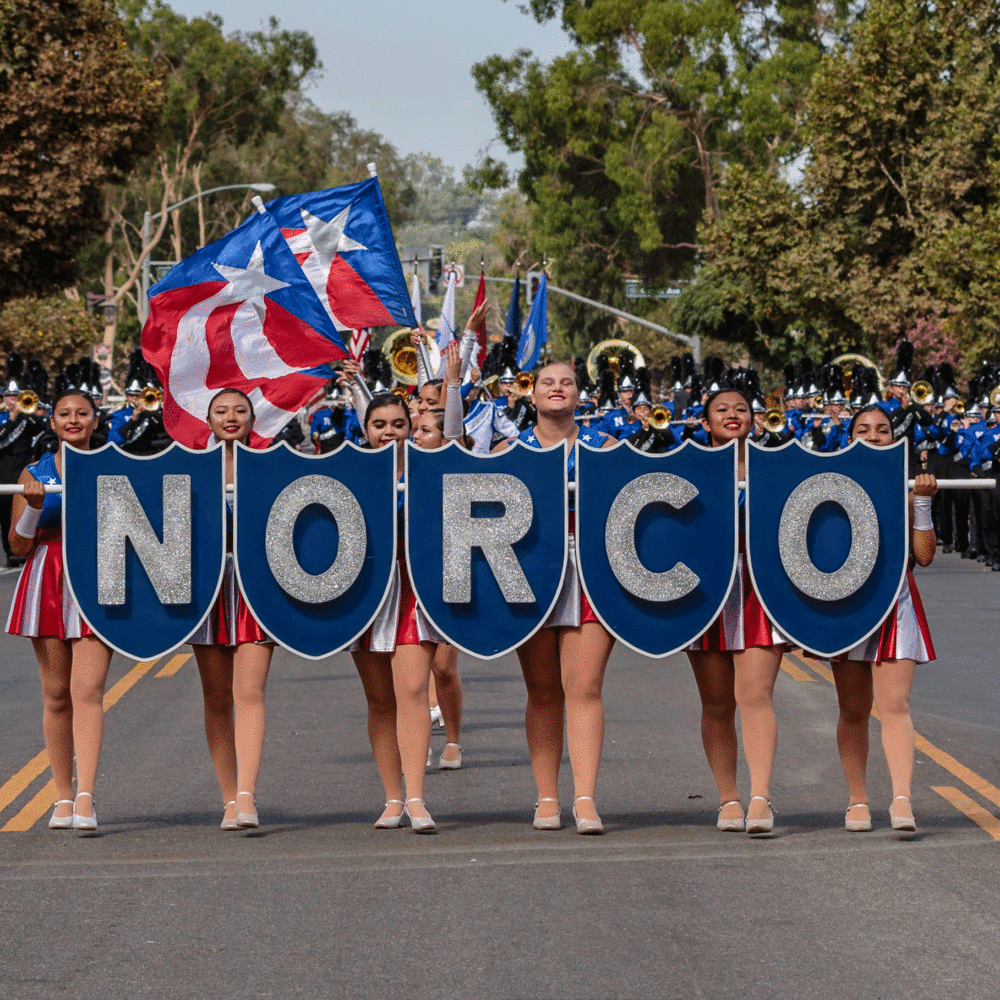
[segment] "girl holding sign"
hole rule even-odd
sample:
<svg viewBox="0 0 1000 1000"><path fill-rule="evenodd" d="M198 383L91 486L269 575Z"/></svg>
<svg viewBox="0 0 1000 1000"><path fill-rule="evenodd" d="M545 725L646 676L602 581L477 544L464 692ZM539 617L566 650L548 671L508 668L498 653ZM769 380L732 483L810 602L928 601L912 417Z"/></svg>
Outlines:
<svg viewBox="0 0 1000 1000"><path fill-rule="evenodd" d="M9 545L14 556L28 557L20 576L7 623L7 633L31 637L40 672L43 698L43 730L57 796L49 827L56 829L96 830L97 826L94 791L103 734L103 695L111 654L82 619L64 578L62 552L62 495L44 493L44 485L62 483L62 442L87 450L98 423L98 413L91 397L79 391L68 391L56 398L49 424L61 443L58 453L48 453L21 473L22 495L14 495ZM77 790L73 795L73 755L77 764Z"/></svg>
<svg viewBox="0 0 1000 1000"><path fill-rule="evenodd" d="M869 721L873 703L878 709L882 730L882 740L891 778L893 797L889 810L892 829L911 832L917 830L910 800L914 753L914 734L908 706L916 664L934 661L935 655L925 614L912 572L913 563L929 566L935 555L936 541L930 506L938 488L934 475L921 474L917 476L908 503L912 560L896 605L879 628L869 638L832 663L840 710L837 731L838 747L851 799L844 822L848 831L863 832L873 828L866 787ZM888 413L874 404L856 412L849 426L850 441L859 439L879 448L893 444L893 432Z"/></svg>

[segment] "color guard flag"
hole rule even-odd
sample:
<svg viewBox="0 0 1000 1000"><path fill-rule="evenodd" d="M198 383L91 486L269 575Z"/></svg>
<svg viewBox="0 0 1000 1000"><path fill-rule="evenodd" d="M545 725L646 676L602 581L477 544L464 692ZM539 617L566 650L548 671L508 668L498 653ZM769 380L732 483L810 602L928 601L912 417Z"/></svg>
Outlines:
<svg viewBox="0 0 1000 1000"><path fill-rule="evenodd" d="M443 354L445 349L455 338L455 311L456 273L452 270L447 276L447 288L442 306L437 334L437 344L442 355L442 359L436 377L443 378L445 364Z"/></svg>
<svg viewBox="0 0 1000 1000"><path fill-rule="evenodd" d="M219 241L201 249L174 267L149 293L149 315L141 337L144 356L154 367L164 389L163 414L165 428L175 440L191 448L205 448L211 434L206 416L211 398L221 388L235 388L247 393L254 405L256 420L251 439L252 446L264 446L333 375L328 363L346 357L345 345L270 213L256 214Z"/></svg>
<svg viewBox="0 0 1000 1000"><path fill-rule="evenodd" d="M519 338L521 333L520 292L520 275L517 274L509 303L505 326L506 335Z"/></svg>
<svg viewBox="0 0 1000 1000"><path fill-rule="evenodd" d="M477 348L475 366L481 371L487 350L487 326L485 318L477 329ZM473 311L485 302L486 297L485 273L481 270L480 279L473 305Z"/></svg>
<svg viewBox="0 0 1000 1000"><path fill-rule="evenodd" d="M420 294L420 285L418 276L415 272L412 276L411 293L410 299L416 321L415 326L422 326L422 312Z"/></svg>
<svg viewBox="0 0 1000 1000"><path fill-rule="evenodd" d="M547 275L543 272L537 291L534 297L527 321L521 334L516 360L519 368L523 371L530 371L537 363L542 347L547 341Z"/></svg>

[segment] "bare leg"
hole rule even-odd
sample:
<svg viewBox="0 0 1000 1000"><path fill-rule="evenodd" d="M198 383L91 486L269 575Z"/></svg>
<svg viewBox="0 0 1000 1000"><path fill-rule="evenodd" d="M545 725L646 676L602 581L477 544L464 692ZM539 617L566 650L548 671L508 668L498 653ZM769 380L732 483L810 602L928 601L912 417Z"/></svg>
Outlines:
<svg viewBox="0 0 1000 1000"><path fill-rule="evenodd" d="M386 801L392 800L403 801L403 789L401 777L401 763L396 734L396 701L389 655L357 651L351 654L364 688L368 709L368 734L376 765L385 790ZM384 815L388 817L401 815L403 805L393 804L386 808Z"/></svg>
<svg viewBox="0 0 1000 1000"><path fill-rule="evenodd" d="M233 693L238 792L247 792L254 796L261 762L265 732L265 688L274 645L267 643L245 643L236 647L233 657Z"/></svg>
<svg viewBox="0 0 1000 1000"><path fill-rule="evenodd" d="M558 775L563 745L563 716L565 700L560 671L557 629L543 628L516 650L526 684L528 697L525 715L526 735L539 800L547 798L558 799ZM558 810L557 802L540 803L537 813L540 818L555 816Z"/></svg>
<svg viewBox="0 0 1000 1000"><path fill-rule="evenodd" d="M894 798L901 795L910 798L914 756L914 738L912 722L909 711L909 702L915 670L914 660L888 660L872 666L872 677L874 700L881 718L883 747L885 752L891 779ZM907 803L897 802L893 809L894 816L907 816Z"/></svg>
<svg viewBox="0 0 1000 1000"><path fill-rule="evenodd" d="M866 773L869 745L869 722L873 699L871 665L860 662L846 661L833 664L833 671L840 709L837 730L837 742L841 761L848 787L850 804L867 802Z"/></svg>
<svg viewBox="0 0 1000 1000"><path fill-rule="evenodd" d="M54 637L32 638L32 643L39 667L43 700L43 733L57 795L57 800L71 802L74 797L72 782L73 774L73 710L70 689L71 667L71 649L69 643ZM72 805L59 805L55 813L58 817L72 816Z"/></svg>
<svg viewBox="0 0 1000 1000"><path fill-rule="evenodd" d="M737 736L735 723L736 705L733 661L730 653L689 652L688 656L694 673L702 705L701 732L704 749L719 790L720 803L739 803L737 784ZM724 812L724 818L729 819L742 815L742 809L730 805L730 815Z"/></svg>
<svg viewBox="0 0 1000 1000"><path fill-rule="evenodd" d="M443 643L438 645L432 662L432 672L430 683L436 690L444 722L447 744L461 744L462 690L461 679L457 669L458 649L448 644ZM448 760L457 760L461 752L453 747L446 746L442 758Z"/></svg>
<svg viewBox="0 0 1000 1000"><path fill-rule="evenodd" d="M198 667L203 691L205 732L209 751L225 805L236 801L237 787L233 689L233 650L222 646L193 645L193 651ZM235 806L232 811L235 818Z"/></svg>
<svg viewBox="0 0 1000 1000"><path fill-rule="evenodd" d="M398 645L390 658L396 701L396 733L405 784L407 800L423 799L423 789L430 739L431 724L428 708L428 684L435 647L433 643L426 642L419 645ZM411 815L426 815L419 804L410 804L407 808Z"/></svg>
<svg viewBox="0 0 1000 1000"><path fill-rule="evenodd" d="M429 680L428 689L428 700L430 709L439 708L439 696L438 696L434 674L433 673Z"/></svg>
<svg viewBox="0 0 1000 1000"><path fill-rule="evenodd" d="M740 713L744 752L749 766L751 781L751 797L770 798L769 786L777 748L777 726L773 703L773 690L779 669L782 652L782 647L750 648L733 654L736 702ZM748 803L747 820L756 819L768 814L768 806L758 801Z"/></svg>
<svg viewBox="0 0 1000 1000"><path fill-rule="evenodd" d="M94 636L71 640L73 662L70 683L73 706L73 740L76 754L77 774L77 794L86 793L93 795L102 743L104 718L103 697L112 651ZM76 811L80 816L93 815L93 797L85 797L77 806Z"/></svg>
<svg viewBox="0 0 1000 1000"><path fill-rule="evenodd" d="M600 623L588 622L576 628L560 628L558 633L561 680L565 696L567 745L574 778L574 798L587 797L576 803L577 815L584 819L598 819L594 798L604 738L604 715L602 699L603 678L614 640Z"/></svg>

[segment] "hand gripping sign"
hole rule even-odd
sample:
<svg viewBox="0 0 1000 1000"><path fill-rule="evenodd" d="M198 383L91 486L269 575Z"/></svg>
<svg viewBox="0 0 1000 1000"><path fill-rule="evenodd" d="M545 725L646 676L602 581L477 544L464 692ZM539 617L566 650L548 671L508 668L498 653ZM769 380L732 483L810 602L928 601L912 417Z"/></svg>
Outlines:
<svg viewBox="0 0 1000 1000"><path fill-rule="evenodd" d="M262 452L237 445L234 548L237 574L247 605L264 630L285 648L305 658L321 658L348 646L373 621L389 587L396 554L396 517L395 458L392 446L373 451L346 444L324 456L305 456L282 444Z"/></svg>
<svg viewBox="0 0 1000 1000"><path fill-rule="evenodd" d="M642 453L624 443L612 449L596 449L577 443L577 551L582 581L589 603L603 624L617 638L640 653L663 658L689 644L709 626L721 610L733 580L737 559L737 533L736 444L711 450L687 441L680 449L663 454Z"/></svg>
<svg viewBox="0 0 1000 1000"><path fill-rule="evenodd" d="M447 641L477 657L491 659L513 650L540 628L553 610L561 587L567 559L567 493L565 444L542 450L519 443L495 456L476 456L454 445L427 452L406 443L406 555L411 584L425 614Z"/></svg>
<svg viewBox="0 0 1000 1000"><path fill-rule="evenodd" d="M908 545L907 470L906 440L878 449L859 441L843 451L826 455L813 453L795 442L774 450L751 445L747 452L747 556L754 587L769 617L794 642L817 655L831 658L851 648L872 634L893 607L906 572Z"/></svg>
<svg viewBox="0 0 1000 1000"><path fill-rule="evenodd" d="M224 461L222 446L206 451L193 451L176 443L162 453L147 457L130 456L109 445L95 451L80 451L66 444L64 456L63 532L65 567L68 584L86 622L105 643L130 658L152 660L182 643L195 632L213 604L221 582L225 556Z"/></svg>

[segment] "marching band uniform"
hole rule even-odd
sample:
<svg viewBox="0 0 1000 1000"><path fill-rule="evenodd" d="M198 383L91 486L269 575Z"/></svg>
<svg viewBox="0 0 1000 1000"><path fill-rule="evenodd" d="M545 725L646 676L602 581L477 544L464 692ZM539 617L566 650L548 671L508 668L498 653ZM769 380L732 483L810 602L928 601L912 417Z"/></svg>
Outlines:
<svg viewBox="0 0 1000 1000"><path fill-rule="evenodd" d="M7 633L31 638L46 636L69 640L94 634L82 618L66 582L63 564L62 535L62 494L46 494L37 528L36 544L22 568L6 625ZM44 486L62 483L55 466L55 455L47 452L38 462L26 468Z"/></svg>

